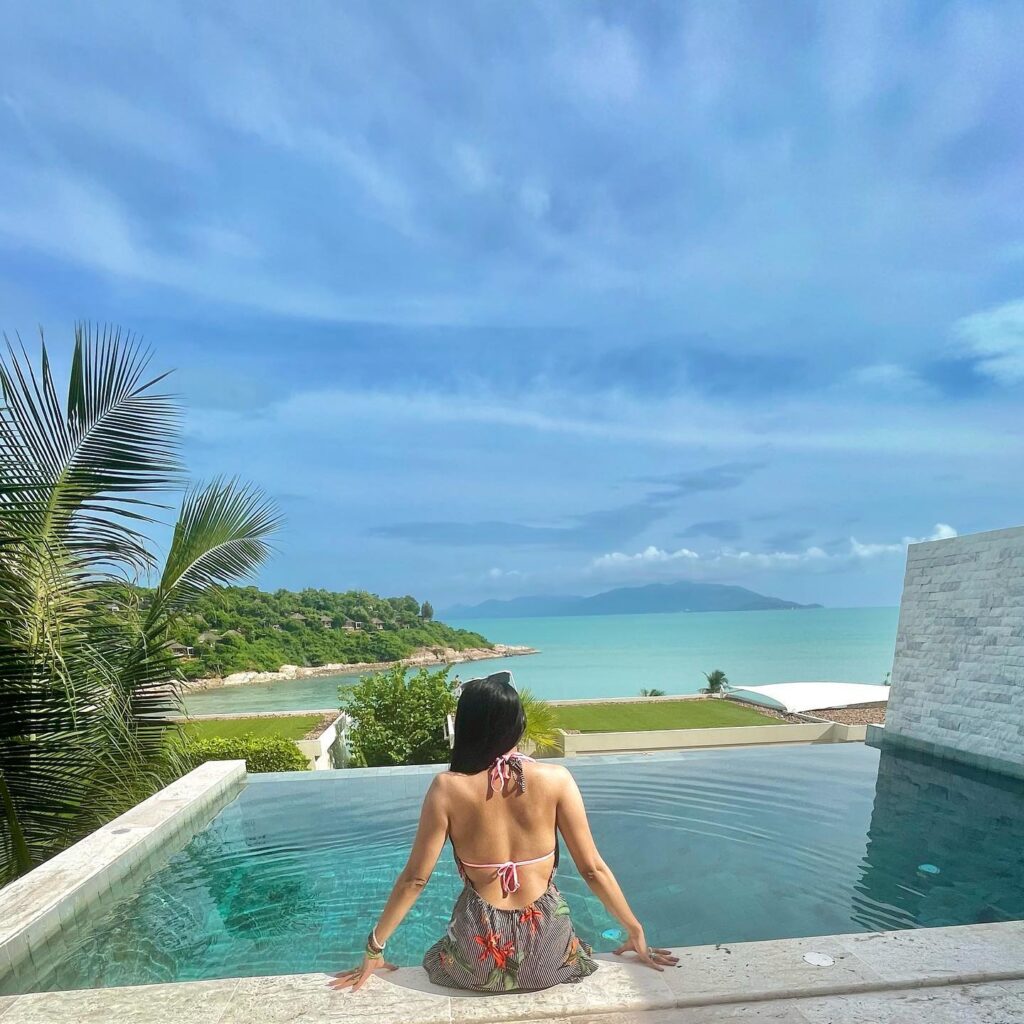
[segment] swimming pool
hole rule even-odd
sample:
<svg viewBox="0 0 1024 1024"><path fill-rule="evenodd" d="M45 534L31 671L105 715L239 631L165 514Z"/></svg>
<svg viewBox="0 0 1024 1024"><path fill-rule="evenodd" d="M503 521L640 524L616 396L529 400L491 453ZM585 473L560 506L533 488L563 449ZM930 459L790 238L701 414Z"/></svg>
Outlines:
<svg viewBox="0 0 1024 1024"><path fill-rule="evenodd" d="M654 943L682 945L1024 919L1024 795L1018 782L915 756L847 744L780 748L754 748L594 758L567 762L585 795L597 841ZM405 857L432 768L253 776L240 794L204 830L152 874L116 894L0 987L4 993L335 970L353 964ZM448 850L420 900L388 947L396 963L413 965L442 931L460 883ZM602 951L615 947L617 929L564 856L558 877L581 935Z"/></svg>

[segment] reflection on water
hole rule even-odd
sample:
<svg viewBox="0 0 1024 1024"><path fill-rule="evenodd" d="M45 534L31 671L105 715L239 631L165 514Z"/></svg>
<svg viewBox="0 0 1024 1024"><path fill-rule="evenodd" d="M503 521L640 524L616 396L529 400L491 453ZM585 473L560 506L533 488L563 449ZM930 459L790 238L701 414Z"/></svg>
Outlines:
<svg viewBox="0 0 1024 1024"><path fill-rule="evenodd" d="M994 922L1024 918L1024 785L1019 781L914 753L881 750L874 804L862 874L853 894L853 918L869 929Z"/></svg>
<svg viewBox="0 0 1024 1024"><path fill-rule="evenodd" d="M945 763L848 744L687 752L646 757L569 762L585 796L596 840L653 942L686 945L1024 918L1024 786ZM128 887L0 987L1 991L28 991L334 970L356 961L408 850L430 774L368 775L342 772L293 777L258 776L193 840L135 887ZM415 964L443 930L460 884L449 850L444 852L427 889L388 946L400 964ZM618 945L616 926L564 855L557 876L580 934L602 951Z"/></svg>

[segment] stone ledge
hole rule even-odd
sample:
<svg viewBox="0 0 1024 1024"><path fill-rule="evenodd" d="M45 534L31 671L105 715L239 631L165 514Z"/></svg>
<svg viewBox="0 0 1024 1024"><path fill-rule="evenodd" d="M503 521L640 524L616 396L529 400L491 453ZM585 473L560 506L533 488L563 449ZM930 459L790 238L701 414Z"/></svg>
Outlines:
<svg viewBox="0 0 1024 1024"><path fill-rule="evenodd" d="M796 1013L795 1006L836 1006L830 997L843 997L843 1004L880 1005L898 997L906 1005L960 1004L964 986L989 986L1004 1004L1017 1007L1018 993L1024 993L1024 922L679 948L680 965L660 973L611 955L602 956L600 971L583 982L538 992L494 996L453 992L432 987L421 968L405 968L389 976L375 975L359 993L333 992L324 974L253 978L27 995L0 1002L2 1024L94 1024L115 1020L129 1024L276 1024L307 1021L340 1024L490 1024L514 1021L614 1020L613 1014L651 1014L651 1020L670 1019L669 1010L684 1008L677 1019L688 1022L734 1019L779 1020L820 1019ZM835 965L816 968L802 958L812 951L832 956Z"/></svg>
<svg viewBox="0 0 1024 1024"><path fill-rule="evenodd" d="M0 890L0 978L12 971L36 949L42 948L50 937L64 927L72 927L76 916L130 873L143 860L167 843L171 836L180 831L194 831L218 810L245 778L245 761L207 762Z"/></svg>

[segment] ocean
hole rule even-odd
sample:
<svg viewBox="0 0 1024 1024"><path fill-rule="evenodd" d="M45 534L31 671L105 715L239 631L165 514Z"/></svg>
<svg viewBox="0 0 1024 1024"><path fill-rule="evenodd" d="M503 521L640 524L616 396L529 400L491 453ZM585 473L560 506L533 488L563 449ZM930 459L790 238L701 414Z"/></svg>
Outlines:
<svg viewBox="0 0 1024 1024"><path fill-rule="evenodd" d="M492 641L538 647L537 655L454 665L451 673L466 679L502 669L512 670L518 685L545 699L572 699L638 695L642 688L659 688L670 694L696 693L704 684L703 673L721 668L734 686L796 681L834 681L882 684L891 669L899 608L887 608L820 609L498 619L455 621L451 624L480 632ZM186 702L194 714L331 708L337 705L337 686L353 680L349 675L213 689L194 694Z"/></svg>

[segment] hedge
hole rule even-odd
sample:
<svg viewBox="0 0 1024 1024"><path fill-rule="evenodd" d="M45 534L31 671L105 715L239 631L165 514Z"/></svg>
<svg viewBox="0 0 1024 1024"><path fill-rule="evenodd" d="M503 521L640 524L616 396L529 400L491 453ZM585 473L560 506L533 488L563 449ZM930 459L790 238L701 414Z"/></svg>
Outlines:
<svg viewBox="0 0 1024 1024"><path fill-rule="evenodd" d="M292 741L278 736L258 736L248 733L238 737L214 737L202 739L186 739L182 744L181 752L189 771L208 760L228 760L245 759L247 772L253 773L297 771L308 770L308 761Z"/></svg>

